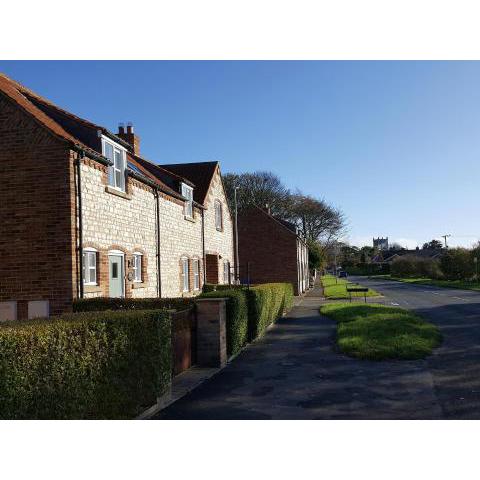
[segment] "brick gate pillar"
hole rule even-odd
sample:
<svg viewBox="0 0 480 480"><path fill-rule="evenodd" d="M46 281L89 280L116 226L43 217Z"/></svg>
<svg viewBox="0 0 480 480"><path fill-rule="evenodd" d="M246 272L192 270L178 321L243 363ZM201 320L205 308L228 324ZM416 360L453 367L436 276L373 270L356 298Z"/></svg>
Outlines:
<svg viewBox="0 0 480 480"><path fill-rule="evenodd" d="M196 300L197 324L197 365L207 367L222 367L226 364L227 358L226 335L226 298L204 298Z"/></svg>

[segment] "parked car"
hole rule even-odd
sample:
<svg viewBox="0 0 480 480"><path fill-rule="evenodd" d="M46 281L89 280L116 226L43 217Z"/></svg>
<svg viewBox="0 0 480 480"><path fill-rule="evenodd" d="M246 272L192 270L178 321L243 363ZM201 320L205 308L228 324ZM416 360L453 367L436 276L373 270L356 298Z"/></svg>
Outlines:
<svg viewBox="0 0 480 480"><path fill-rule="evenodd" d="M338 276L340 277L338 278L347 278L348 275L346 271L340 271Z"/></svg>

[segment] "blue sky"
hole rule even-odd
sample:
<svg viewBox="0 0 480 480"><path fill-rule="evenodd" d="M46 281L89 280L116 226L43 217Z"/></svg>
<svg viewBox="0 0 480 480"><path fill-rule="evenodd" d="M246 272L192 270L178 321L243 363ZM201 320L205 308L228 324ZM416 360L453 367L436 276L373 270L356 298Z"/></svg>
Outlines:
<svg viewBox="0 0 480 480"><path fill-rule="evenodd" d="M452 234L450 245L469 245L480 239L477 217L480 168L480 62L285 62L78 62L24 62L0 61L0 70L73 113L115 130L119 122L132 121L141 139L141 152L147 158L160 163L220 160L223 172L235 171L272 170L290 187L327 200L343 210L349 219L349 240L355 244L369 244L372 236L385 236L411 247L444 234Z"/></svg>

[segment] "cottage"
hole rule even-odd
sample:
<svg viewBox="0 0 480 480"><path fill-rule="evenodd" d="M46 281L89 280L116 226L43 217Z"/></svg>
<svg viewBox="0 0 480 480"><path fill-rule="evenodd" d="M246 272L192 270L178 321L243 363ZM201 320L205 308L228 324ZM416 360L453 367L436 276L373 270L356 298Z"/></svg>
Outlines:
<svg viewBox="0 0 480 480"><path fill-rule="evenodd" d="M238 213L238 239L240 275L243 281L248 280L252 283L289 282L293 284L295 296L305 293L309 286L308 247L305 239L300 236L294 224L278 219L259 207L253 207Z"/></svg>
<svg viewBox="0 0 480 480"><path fill-rule="evenodd" d="M116 135L103 127L73 115L7 77L0 74L0 196L0 320L30 318L69 311L75 298L99 296L122 297L172 297L197 295L207 279L228 284L230 276L221 274L234 266L232 224L217 162L184 165L159 166L140 156L140 141L132 125L121 125Z"/></svg>

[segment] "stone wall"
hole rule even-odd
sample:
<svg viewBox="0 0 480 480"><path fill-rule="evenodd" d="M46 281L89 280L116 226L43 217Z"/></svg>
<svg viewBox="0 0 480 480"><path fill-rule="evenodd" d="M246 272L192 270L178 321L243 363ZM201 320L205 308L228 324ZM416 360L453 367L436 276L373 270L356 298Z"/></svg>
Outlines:
<svg viewBox="0 0 480 480"><path fill-rule="evenodd" d="M202 239L202 219L201 210L194 208L194 219L185 218L183 202L161 194L160 199L160 215L161 273L161 283L162 297L192 296L201 292L193 289L193 259L200 260L200 289L202 285L203 258ZM188 258L190 274L189 279L189 292L183 292L181 277L181 261L183 257Z"/></svg>
<svg viewBox="0 0 480 480"><path fill-rule="evenodd" d="M125 297L157 297L157 274L156 255L157 251L156 232L156 200L152 189L137 180L129 178L127 184L126 195L117 195L107 185L107 168L93 161L85 159L82 164L83 239L83 248L92 247L98 250L97 276L98 286L85 286L85 297L100 296L109 296L108 252L112 250L119 250L125 253L125 274L132 272L131 263L133 252L142 252L142 283L136 283L125 279Z"/></svg>
<svg viewBox="0 0 480 480"><path fill-rule="evenodd" d="M229 209L220 174L219 169L217 169L212 181L205 203L206 210L204 214L205 218L205 250L207 254L217 254L219 258L218 279L217 283L224 283L223 274L223 262L229 262L231 267L234 268L234 236L233 219ZM223 229L217 230L215 223L215 201L220 201L222 206L223 220Z"/></svg>

